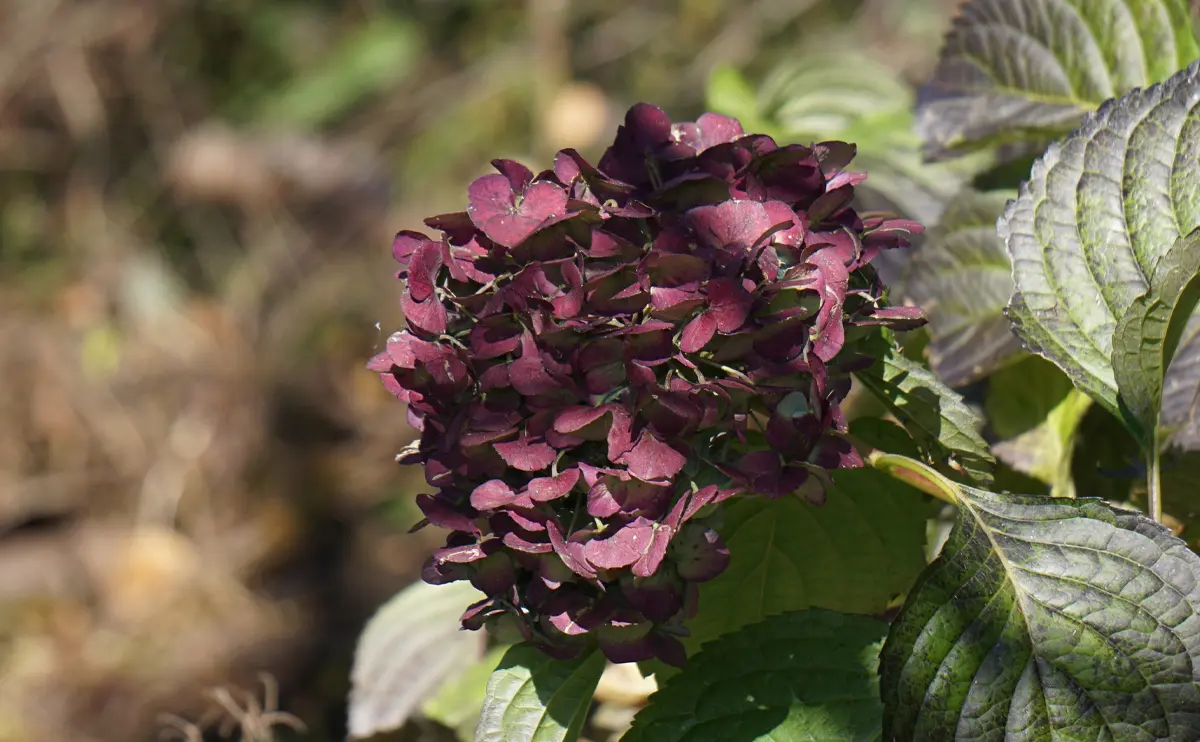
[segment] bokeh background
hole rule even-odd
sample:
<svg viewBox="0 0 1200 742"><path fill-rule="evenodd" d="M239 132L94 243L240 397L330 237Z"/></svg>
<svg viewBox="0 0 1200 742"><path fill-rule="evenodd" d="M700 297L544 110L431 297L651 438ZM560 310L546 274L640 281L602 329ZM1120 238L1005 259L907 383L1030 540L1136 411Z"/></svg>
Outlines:
<svg viewBox="0 0 1200 742"><path fill-rule="evenodd" d="M629 104L654 101L679 121L702 113L717 71L734 68L755 85L780 67L834 69L848 52L870 59L888 73L855 104L808 124L842 130L862 111L905 109L913 85L929 74L955 0L0 0L0 585L0 742L136 742L161 738L341 741L355 638L374 608L414 579L437 533L405 534L418 516L411 499L425 487L420 471L397 468L392 455L411 439L402 409L363 365L401 320L390 252L391 235L430 214L461 209L467 184L494 156L521 159L537 170L557 148L571 146L597 158ZM417 719L388 739L454 740L434 721ZM308 730L294 733L272 707L293 714Z"/></svg>

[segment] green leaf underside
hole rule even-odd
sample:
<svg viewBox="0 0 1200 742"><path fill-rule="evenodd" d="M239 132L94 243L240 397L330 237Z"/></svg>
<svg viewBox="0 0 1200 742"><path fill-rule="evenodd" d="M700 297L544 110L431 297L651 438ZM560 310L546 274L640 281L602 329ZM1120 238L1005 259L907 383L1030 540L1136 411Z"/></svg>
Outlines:
<svg viewBox="0 0 1200 742"><path fill-rule="evenodd" d="M961 473L952 470L943 472L961 479L964 475L977 484L987 485L991 482L994 461L981 434L982 421L966 404L961 396L940 381L932 371L894 351L889 351L871 368L856 375L858 380L888 407L889 411L919 444L943 462L953 461L962 469Z"/></svg>
<svg viewBox="0 0 1200 742"><path fill-rule="evenodd" d="M1080 425L1092 402L1091 398L1076 389L1068 378L1054 365L1039 356L1029 356L1003 369L989 377L985 409L992 430L1000 440L991 445L996 457L1017 471L1049 485L1053 496L1073 497L1075 492L1071 464Z"/></svg>
<svg viewBox="0 0 1200 742"><path fill-rule="evenodd" d="M1160 414L1160 424L1168 432L1167 441L1174 447L1188 451L1200 450L1200 313L1193 313L1186 325L1174 357L1168 368L1164 383L1162 403Z"/></svg>
<svg viewBox="0 0 1200 742"><path fill-rule="evenodd" d="M1104 101L1162 80L1200 55L1185 0L967 0L946 38L935 73L918 94L917 127L929 156L942 157L986 145L1062 134L1077 124L1083 114L1098 107Z"/></svg>
<svg viewBox="0 0 1200 742"><path fill-rule="evenodd" d="M1195 280L1200 269L1200 231L1195 231L1178 240L1157 264L1148 292L1134 302L1117 324L1114 332L1113 355L1114 374L1123 408L1129 411L1131 429L1140 430L1140 437L1147 448L1153 446L1159 422L1165 372L1178 345L1186 320L1195 309L1199 285Z"/></svg>
<svg viewBox="0 0 1200 742"><path fill-rule="evenodd" d="M1111 361L1115 324L1147 290L1157 264L1173 244L1200 224L1200 120L1196 107L1200 100L1200 63L1195 63L1166 82L1106 104L1063 141L1052 145L1035 165L1030 179L997 225L1014 263L1015 292L1006 311L1027 348L1057 363L1074 382L1114 414L1120 415L1117 386Z"/></svg>
<svg viewBox="0 0 1200 742"><path fill-rule="evenodd" d="M366 738L402 726L414 710L441 686L449 676L474 662L483 654L485 637L480 632L462 632L459 621L464 610L479 597L478 591L466 581L439 586L417 582L407 587L390 600L371 618L359 639L351 674L352 682L348 712L350 736L354 738Z"/></svg>
<svg viewBox="0 0 1200 742"><path fill-rule="evenodd" d="M1002 312L1012 292L1012 269L1003 241L996 235L995 225L1007 202L1015 193L1008 191L981 192L966 190L953 199L919 251L913 254L906 296L928 312L930 337L929 354L932 370L951 387L965 386L999 368L1022 350Z"/></svg>
<svg viewBox="0 0 1200 742"><path fill-rule="evenodd" d="M885 707L885 740L963 740L1007 742L1063 740L1129 742L1157 740L1188 742L1200 739L1200 614L1200 559L1161 526L1137 513L1115 509L1096 499L1073 500L995 494L963 486L958 518L939 558L922 574L890 632L881 657L881 692Z"/></svg>
<svg viewBox="0 0 1200 742"><path fill-rule="evenodd" d="M474 738L475 742L574 742L579 736L595 689L605 666L604 656L596 649L574 660L559 660L550 657L530 645L520 644L509 649L488 682L486 698Z"/></svg>
<svg viewBox="0 0 1200 742"><path fill-rule="evenodd" d="M894 597L905 592L925 565L926 519L932 515L934 502L907 485L870 468L833 471L834 486L823 506L812 506L792 496L778 499L744 498L727 503L718 529L731 554L730 566L716 578L700 585L698 616L686 623L692 635L684 641L691 654L704 643L770 615L816 607L866 614L882 613Z"/></svg>
<svg viewBox="0 0 1200 742"><path fill-rule="evenodd" d="M877 668L879 649L888 625L874 619L820 610L809 610L775 616L712 642L648 701L622 742L873 742L880 739L882 706L879 700Z"/></svg>
<svg viewBox="0 0 1200 742"><path fill-rule="evenodd" d="M421 710L424 716L454 730L459 740L472 740L477 726L481 709L485 700L487 684L491 675L498 666L508 646L498 646L488 651L484 657L467 667L458 669L457 674L446 681L436 693L422 704Z"/></svg>

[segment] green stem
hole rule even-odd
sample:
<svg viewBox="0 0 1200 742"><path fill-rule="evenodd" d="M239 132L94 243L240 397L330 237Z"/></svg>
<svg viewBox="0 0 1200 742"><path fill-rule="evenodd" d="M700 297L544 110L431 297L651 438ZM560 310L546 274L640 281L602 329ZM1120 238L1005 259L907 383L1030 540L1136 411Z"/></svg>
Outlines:
<svg viewBox="0 0 1200 742"><path fill-rule="evenodd" d="M1160 446L1157 431L1152 437L1151 448L1148 452L1148 509L1150 517L1156 522L1161 523L1163 519L1160 462Z"/></svg>

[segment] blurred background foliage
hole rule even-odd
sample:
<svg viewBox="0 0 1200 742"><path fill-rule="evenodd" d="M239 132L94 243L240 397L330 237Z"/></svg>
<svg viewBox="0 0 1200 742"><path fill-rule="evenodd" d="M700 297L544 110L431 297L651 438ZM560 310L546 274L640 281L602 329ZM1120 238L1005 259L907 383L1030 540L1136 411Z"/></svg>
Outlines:
<svg viewBox="0 0 1200 742"><path fill-rule="evenodd" d="M805 143L834 137L856 141L873 186L862 197L930 221L978 163L922 166L911 130L913 86L930 72L955 0L117 0L5 0L0 6L0 371L7 393L0 397L0 742L122 742L157 739L343 739L353 642L373 609L415 577L436 533L405 534L416 518L411 496L425 487L420 471L397 469L391 458L411 437L403 413L363 364L400 319L389 251L391 234L428 214L461 209L467 183L494 157L515 157L536 167L563 146L597 157L629 104L647 99L683 120L710 108L741 116L748 128ZM417 718L393 737L408 740L455 739L449 726L469 726L451 699L445 725ZM608 729L619 729L640 697L636 677L609 687ZM606 727L597 720L589 734L601 740Z"/></svg>

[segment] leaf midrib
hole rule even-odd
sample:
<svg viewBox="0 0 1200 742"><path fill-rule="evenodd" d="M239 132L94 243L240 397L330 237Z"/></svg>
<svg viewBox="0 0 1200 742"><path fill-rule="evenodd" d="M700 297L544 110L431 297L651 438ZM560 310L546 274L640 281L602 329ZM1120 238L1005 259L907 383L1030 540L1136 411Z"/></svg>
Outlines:
<svg viewBox="0 0 1200 742"><path fill-rule="evenodd" d="M1099 637L1116 653L1126 658L1136 670L1144 683L1154 696L1162 713L1162 717L1168 727L1168 739L1170 739L1170 719L1158 689L1147 678L1139 664L1134 662L1115 645L1112 640L1081 620L1053 607L1018 589L1016 580L1013 574L1013 567L1020 569L1019 565L1011 565L993 535L993 531L980 515L973 500L965 495L960 497L959 506L969 512L976 523L977 529L984 533L1005 574L1006 579L1019 606L1021 616L1026 626L1026 632L1029 637L1031 658L1041 658L1033 641L1034 634L1026 602L1026 597L1049 611L1057 614ZM1103 713L1102 705L1097 702L1088 691L1080 686L1080 691L1087 695L1109 732L1115 734L1112 725ZM985 508L980 509L996 517L1019 522L1040 523L1046 522L1032 519L1012 518L991 512ZM1136 565L1140 569L1149 569L1121 555L1088 547L1079 547L1124 559ZM996 528L996 533L1003 533L1017 540L1030 543L1046 543L1020 538ZM1038 674L1039 686L1044 691L1045 685L1035 661L1035 670ZM1181 595L1177 589L1160 577L1159 581ZM1088 587L1093 588L1089 582Z"/></svg>

